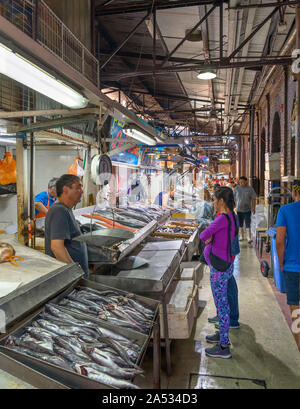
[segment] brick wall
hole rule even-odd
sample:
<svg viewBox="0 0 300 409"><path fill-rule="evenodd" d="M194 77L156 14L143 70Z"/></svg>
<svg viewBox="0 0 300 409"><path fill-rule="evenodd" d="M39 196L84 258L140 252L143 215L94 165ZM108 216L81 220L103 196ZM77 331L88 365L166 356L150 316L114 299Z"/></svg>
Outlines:
<svg viewBox="0 0 300 409"><path fill-rule="evenodd" d="M259 180L259 187L260 195L263 195L264 189L264 153L276 152L279 147L279 141L276 141L276 134L280 134L281 170L281 176L293 175L294 171L292 168L292 159L295 154L292 147L292 135L291 118L296 97L296 83L291 72L291 67L287 67L287 79L285 85L285 68L279 65L274 71L265 88L264 92L255 108L256 113L254 127L254 174ZM242 167L242 173L249 177L249 148L248 137L244 136L241 145L247 151L241 153ZM249 119L247 116L241 126L241 132L249 132ZM287 85L287 96L285 101L285 88ZM265 135L265 141L261 138Z"/></svg>

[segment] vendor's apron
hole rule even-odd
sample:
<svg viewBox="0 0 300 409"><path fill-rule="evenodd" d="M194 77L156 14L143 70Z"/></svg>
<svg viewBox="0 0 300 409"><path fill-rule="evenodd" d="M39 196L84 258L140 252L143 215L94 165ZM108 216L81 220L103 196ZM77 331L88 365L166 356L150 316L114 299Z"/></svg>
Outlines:
<svg viewBox="0 0 300 409"><path fill-rule="evenodd" d="M37 219L41 218L46 216L46 214L40 211L35 217ZM49 194L47 191L48 202L46 206L45 207L49 210L50 208L50 204L49 206L50 200Z"/></svg>

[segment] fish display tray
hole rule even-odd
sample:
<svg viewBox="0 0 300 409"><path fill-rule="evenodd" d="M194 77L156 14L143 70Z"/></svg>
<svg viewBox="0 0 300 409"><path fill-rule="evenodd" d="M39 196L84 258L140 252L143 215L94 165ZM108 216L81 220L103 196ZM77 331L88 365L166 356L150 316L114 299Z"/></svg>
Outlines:
<svg viewBox="0 0 300 409"><path fill-rule="evenodd" d="M26 327L36 320L40 313L44 311L45 307L40 305L38 309L26 320L23 319L21 323L14 326L12 330L6 333L4 337L0 340L0 368L23 380L28 383L40 388L61 388L84 389L116 389L112 386L109 386L84 376L33 357L28 356L4 346L9 336L19 336L23 334ZM57 307L63 311L63 309L76 318L87 319L95 323L116 333L124 336L138 344L141 348L136 364L141 364L150 339L150 335L143 334L129 329L123 328L84 314L74 312L60 306ZM92 288L100 291L107 290L115 290L124 294L121 290L107 286L94 283L83 279L79 279L71 284L67 289L63 288L63 291L50 300L48 296L47 302L56 304L63 298L76 288ZM155 310L153 321L154 326L158 310L159 302L135 295L135 299L140 300ZM27 292L26 297L33 296L33 292L39 289L31 289L31 291Z"/></svg>
<svg viewBox="0 0 300 409"><path fill-rule="evenodd" d="M182 255L179 250L171 250L167 251L161 250L143 250L138 253L138 256L148 261L147 264L136 269L119 271L117 275L113 275L95 274L91 275L89 279L95 282L104 284L127 291L134 289L137 294L155 293L159 293L163 292L175 273L179 268Z"/></svg>

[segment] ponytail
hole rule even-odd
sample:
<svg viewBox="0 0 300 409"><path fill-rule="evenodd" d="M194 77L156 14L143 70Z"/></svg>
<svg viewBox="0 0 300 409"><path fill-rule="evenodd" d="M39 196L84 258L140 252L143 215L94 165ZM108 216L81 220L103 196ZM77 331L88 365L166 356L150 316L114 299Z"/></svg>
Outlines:
<svg viewBox="0 0 300 409"><path fill-rule="evenodd" d="M230 188L228 187L224 187L220 186L222 187L217 188L214 194L217 200L223 199L226 205L229 209L233 216L235 224L235 235L239 234L238 233L238 230L236 218L237 217L234 211L235 203L233 192L234 191Z"/></svg>

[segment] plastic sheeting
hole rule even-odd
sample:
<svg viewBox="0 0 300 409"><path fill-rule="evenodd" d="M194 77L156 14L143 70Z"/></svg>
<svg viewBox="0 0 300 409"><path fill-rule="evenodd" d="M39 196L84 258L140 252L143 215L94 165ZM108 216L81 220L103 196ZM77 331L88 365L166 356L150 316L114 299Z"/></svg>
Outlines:
<svg viewBox="0 0 300 409"><path fill-rule="evenodd" d="M267 210L264 205L257 205L255 214L252 214L251 217L251 233L254 238L256 235L256 229L259 228L266 228L267 226Z"/></svg>
<svg viewBox="0 0 300 409"><path fill-rule="evenodd" d="M195 218L199 220L200 219L207 219L211 221L214 219L214 213L215 215L213 203L205 201L199 201L195 206Z"/></svg>

